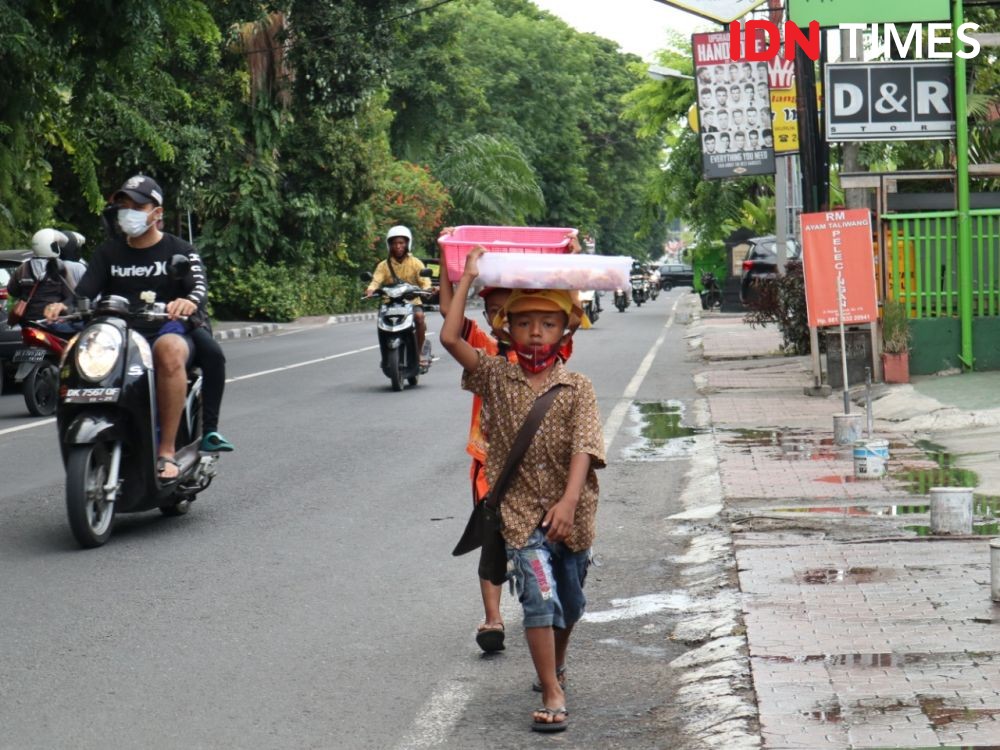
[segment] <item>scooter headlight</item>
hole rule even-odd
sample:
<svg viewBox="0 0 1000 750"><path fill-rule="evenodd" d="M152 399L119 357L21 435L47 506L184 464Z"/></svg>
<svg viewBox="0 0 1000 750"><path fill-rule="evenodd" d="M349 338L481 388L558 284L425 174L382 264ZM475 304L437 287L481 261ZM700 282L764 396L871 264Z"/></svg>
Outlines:
<svg viewBox="0 0 1000 750"><path fill-rule="evenodd" d="M116 327L106 324L100 323L86 329L80 336L76 349L76 364L79 371L84 378L93 382L97 382L104 379L112 370L120 355L123 342L121 334Z"/></svg>

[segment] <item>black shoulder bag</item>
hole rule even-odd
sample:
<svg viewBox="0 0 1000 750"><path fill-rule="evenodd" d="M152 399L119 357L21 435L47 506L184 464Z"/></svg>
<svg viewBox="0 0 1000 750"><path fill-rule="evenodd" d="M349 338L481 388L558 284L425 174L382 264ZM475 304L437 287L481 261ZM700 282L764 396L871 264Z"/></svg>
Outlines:
<svg viewBox="0 0 1000 750"><path fill-rule="evenodd" d="M480 578L488 580L497 586L507 579L507 563L505 543L501 531L500 504L515 470L526 452L545 415L563 386L555 385L536 399L517 434L500 475L488 495L475 505L464 531L452 554L457 557L482 547L478 571Z"/></svg>

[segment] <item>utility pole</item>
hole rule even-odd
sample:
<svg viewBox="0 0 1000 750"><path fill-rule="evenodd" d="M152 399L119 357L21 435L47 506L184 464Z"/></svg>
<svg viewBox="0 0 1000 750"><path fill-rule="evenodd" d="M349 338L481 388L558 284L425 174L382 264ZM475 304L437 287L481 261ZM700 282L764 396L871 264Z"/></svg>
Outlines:
<svg viewBox="0 0 1000 750"><path fill-rule="evenodd" d="M954 54L956 141L956 174L958 258L960 285L959 290L959 306L961 325L961 361L967 370L974 369L972 326L973 318L973 299L970 202L969 189L969 161L966 58ZM963 22L964 13L962 0L952 0L952 29L958 29ZM964 52L965 46L960 37L955 38L955 52Z"/></svg>

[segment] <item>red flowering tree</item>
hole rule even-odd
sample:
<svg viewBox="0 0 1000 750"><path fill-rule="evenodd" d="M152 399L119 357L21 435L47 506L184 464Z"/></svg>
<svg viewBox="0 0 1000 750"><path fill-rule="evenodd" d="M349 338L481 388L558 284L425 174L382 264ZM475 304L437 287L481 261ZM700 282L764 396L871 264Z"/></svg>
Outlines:
<svg viewBox="0 0 1000 750"><path fill-rule="evenodd" d="M413 232L415 253L422 258L437 256L436 236L452 203L447 190L431 173L428 168L407 161L395 161L387 169L380 186L368 203L371 207L373 235L371 244L373 259L383 257L386 253L384 242L386 232L390 227L401 224L406 226Z"/></svg>

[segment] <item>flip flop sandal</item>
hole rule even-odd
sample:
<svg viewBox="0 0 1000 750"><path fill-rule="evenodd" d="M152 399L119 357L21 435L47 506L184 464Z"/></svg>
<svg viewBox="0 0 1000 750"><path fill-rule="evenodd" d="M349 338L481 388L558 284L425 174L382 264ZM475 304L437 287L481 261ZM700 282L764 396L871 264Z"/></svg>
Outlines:
<svg viewBox="0 0 1000 750"><path fill-rule="evenodd" d="M557 667L556 673L557 679L564 692L567 690L567 686L566 665ZM542 688L541 683L536 679L532 685L532 691L542 693Z"/></svg>
<svg viewBox="0 0 1000 750"><path fill-rule="evenodd" d="M487 653L492 653L506 649L504 643L505 635L503 623L498 626L483 627L478 630L475 638L477 643L482 650Z"/></svg>
<svg viewBox="0 0 1000 750"><path fill-rule="evenodd" d="M159 456L156 461L156 468L158 477L161 482L171 482L175 481L179 478L181 465L173 457ZM173 465L178 468L178 474L172 477L165 477L161 475L168 463Z"/></svg>
<svg viewBox="0 0 1000 750"><path fill-rule="evenodd" d="M569 726L568 717L568 713L565 707L553 709L543 707L537 710L533 713L541 713L553 720L540 721L533 719L531 727L533 731L550 733L551 732L559 732L564 730ZM562 720L555 720L558 715L563 715Z"/></svg>

